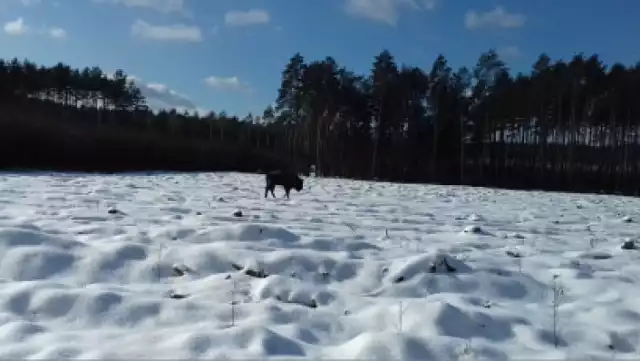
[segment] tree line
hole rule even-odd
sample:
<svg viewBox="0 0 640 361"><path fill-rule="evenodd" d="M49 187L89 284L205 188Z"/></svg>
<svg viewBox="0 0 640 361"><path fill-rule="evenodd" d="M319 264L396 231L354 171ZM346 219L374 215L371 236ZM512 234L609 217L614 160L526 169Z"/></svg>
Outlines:
<svg viewBox="0 0 640 361"><path fill-rule="evenodd" d="M242 119L221 113L202 116L174 110L152 111L146 104L146 100L139 89L121 69L109 75L98 67L77 69L61 63L51 67L39 66L28 60L13 59L9 61L0 59L0 169L38 169L110 172L152 170L211 171L233 170L249 172L286 166L287 162L275 153L275 132L256 123L252 116Z"/></svg>
<svg viewBox="0 0 640 361"><path fill-rule="evenodd" d="M640 101L640 63L630 67L619 63L607 67L596 55L575 54L569 61L553 60L544 53L539 56L528 73L512 74L495 49L481 54L473 68L451 69L445 56L439 55L428 69L398 64L390 52L384 51L375 56L369 74L355 74L331 58L306 62L301 54L293 55L284 71L275 109L267 111L267 119L274 113L275 122L287 125L286 141L291 145L293 157L300 157L315 164L319 173L324 175L400 181L464 184L513 188L638 194L640 187Z"/></svg>
<svg viewBox="0 0 640 361"><path fill-rule="evenodd" d="M430 67L422 68L397 63L389 50L375 56L368 74L356 74L331 57L310 61L295 53L285 67L274 106L267 107L261 116L231 117L224 112L201 114L173 110L151 111L140 91L121 69L109 76L99 68L73 69L61 63L49 68L16 59L0 62L0 166L4 168L38 168L99 171L147 170L227 170L252 172L285 167L303 170L314 164L318 175L363 179L476 185L514 188L637 194L640 189L640 103L640 65L604 64L597 55L576 54L568 61L551 59L542 53L527 73L513 74L494 49L480 55L475 66L452 69L444 55L439 55Z"/></svg>

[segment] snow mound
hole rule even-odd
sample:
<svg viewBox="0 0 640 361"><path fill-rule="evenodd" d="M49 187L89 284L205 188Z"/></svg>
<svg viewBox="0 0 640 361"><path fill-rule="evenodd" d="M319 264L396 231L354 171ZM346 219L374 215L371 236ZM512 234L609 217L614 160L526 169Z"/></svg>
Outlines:
<svg viewBox="0 0 640 361"><path fill-rule="evenodd" d="M468 273L473 270L463 262L455 258L443 253L437 253L431 254L415 256L402 261L393 263L389 270L389 276L394 283L400 283L410 279L420 274L430 273L435 274Z"/></svg>
<svg viewBox="0 0 640 361"><path fill-rule="evenodd" d="M325 306L335 299L336 295L300 281L289 277L277 276L271 276L258 282L254 287L252 296L254 300L264 300L268 298L274 298L283 302L292 303L311 308L315 308L319 306Z"/></svg>
<svg viewBox="0 0 640 361"><path fill-rule="evenodd" d="M467 226L462 230L461 234L473 235L477 235L488 236L492 235L492 234L481 227L482 226L476 225L469 225L471 226Z"/></svg>
<svg viewBox="0 0 640 361"><path fill-rule="evenodd" d="M390 332L366 332L359 335L345 343L328 351L325 357L332 359L371 360L423 360L440 359L425 340L414 336L400 335Z"/></svg>
<svg viewBox="0 0 640 361"><path fill-rule="evenodd" d="M26 228L8 227L0 229L0 249L10 249L15 247L42 246L46 246L64 250L73 250L85 246L80 242L66 239L58 236L45 233L35 226L34 227Z"/></svg>
<svg viewBox="0 0 640 361"><path fill-rule="evenodd" d="M291 243L297 242L301 237L281 227L255 224L234 224L236 225L221 226L209 229L192 237L188 237L186 241L197 243L206 243L220 241L258 242L270 241L279 246L285 246Z"/></svg>

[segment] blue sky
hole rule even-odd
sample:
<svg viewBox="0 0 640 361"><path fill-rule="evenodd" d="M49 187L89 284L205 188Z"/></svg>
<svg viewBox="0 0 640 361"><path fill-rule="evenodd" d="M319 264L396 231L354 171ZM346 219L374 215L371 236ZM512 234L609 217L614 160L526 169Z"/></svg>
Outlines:
<svg viewBox="0 0 640 361"><path fill-rule="evenodd" d="M332 55L340 63L360 73L369 71L374 56L385 48L390 50L399 62L429 68L438 53L444 53L454 68L463 65L473 66L481 52L491 48L498 49L512 69L526 72L541 52L547 52L551 57L568 59L576 52L599 53L604 61L632 64L640 59L640 20L640 1L614 0L606 6L594 0L230 0L1 0L0 15L3 27L0 37L0 58L18 57L49 65L61 61L76 67L99 65L107 72L120 68L136 78L152 104L221 111L243 116L250 111L257 115L275 99L281 73L288 59L298 50L309 60Z"/></svg>

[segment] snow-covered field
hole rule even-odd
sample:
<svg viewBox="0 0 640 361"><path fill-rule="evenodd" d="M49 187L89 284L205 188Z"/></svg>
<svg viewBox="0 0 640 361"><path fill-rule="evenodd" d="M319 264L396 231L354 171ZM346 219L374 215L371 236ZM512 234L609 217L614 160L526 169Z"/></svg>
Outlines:
<svg viewBox="0 0 640 361"><path fill-rule="evenodd" d="M0 173L0 358L166 359L191 358L220 359L284 358L288 359L469 360L561 359L582 360L640 359L640 251L623 249L620 245L639 236L640 200L608 196L559 194L436 186L371 183L331 179L306 179L304 190L285 200L282 189L276 189L277 199L263 199L263 176L228 173L107 176L79 175L27 175Z"/></svg>

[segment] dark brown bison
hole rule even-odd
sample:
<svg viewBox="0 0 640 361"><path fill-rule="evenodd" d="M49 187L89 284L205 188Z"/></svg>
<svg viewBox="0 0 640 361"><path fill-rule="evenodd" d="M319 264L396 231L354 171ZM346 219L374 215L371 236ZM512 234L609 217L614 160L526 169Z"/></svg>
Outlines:
<svg viewBox="0 0 640 361"><path fill-rule="evenodd" d="M303 179L299 177L296 173L280 171L281 170L267 172L265 180L266 181L265 190L265 198L267 198L269 191L275 199L274 189L278 185L282 186L285 190L287 199L289 198L290 190L294 189L299 192L303 189Z"/></svg>

